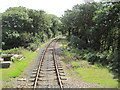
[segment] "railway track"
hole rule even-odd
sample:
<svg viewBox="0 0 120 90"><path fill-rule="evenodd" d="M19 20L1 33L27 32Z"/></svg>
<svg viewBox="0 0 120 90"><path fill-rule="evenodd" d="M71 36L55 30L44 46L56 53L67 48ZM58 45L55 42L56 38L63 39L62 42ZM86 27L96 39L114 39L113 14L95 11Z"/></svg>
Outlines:
<svg viewBox="0 0 120 90"><path fill-rule="evenodd" d="M56 42L57 42L59 38L58 38L56 39L55 39L49 43L45 49L46 50L43 50L40 60L40 61L37 68L34 68L32 73L30 81L33 83L31 85L33 89L37 88L64 88L63 81L66 80L64 72L62 67L59 61L56 56L55 48Z"/></svg>

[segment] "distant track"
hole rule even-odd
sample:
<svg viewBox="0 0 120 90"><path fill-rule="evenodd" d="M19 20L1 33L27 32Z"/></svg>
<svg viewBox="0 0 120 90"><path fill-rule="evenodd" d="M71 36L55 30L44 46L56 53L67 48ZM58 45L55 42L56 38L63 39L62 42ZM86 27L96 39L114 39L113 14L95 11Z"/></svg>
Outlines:
<svg viewBox="0 0 120 90"><path fill-rule="evenodd" d="M60 38L57 38L53 40L47 45L48 46L44 49L46 50L43 50L40 60L38 67L39 68L34 69L32 73L34 74L31 74L35 77L32 77L33 81L32 79L33 84L34 85L32 85L34 89L37 88L64 88L64 86L62 81L67 79L63 77L65 76L63 70L63 69L60 63L61 62L58 62L55 51L55 47L56 43L59 39ZM48 56L49 54L49 58Z"/></svg>

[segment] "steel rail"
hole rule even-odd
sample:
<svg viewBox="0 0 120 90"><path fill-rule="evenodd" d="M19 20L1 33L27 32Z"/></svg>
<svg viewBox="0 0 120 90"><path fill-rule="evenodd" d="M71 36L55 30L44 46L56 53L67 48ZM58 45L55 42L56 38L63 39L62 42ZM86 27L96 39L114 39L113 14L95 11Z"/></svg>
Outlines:
<svg viewBox="0 0 120 90"><path fill-rule="evenodd" d="M55 68L57 76L58 82L59 85L62 90L63 86L62 80L61 80L59 71L57 61L56 57L55 48L56 43L54 44L53 53L53 57ZM60 39L58 38L56 41L58 41Z"/></svg>
<svg viewBox="0 0 120 90"><path fill-rule="evenodd" d="M55 69L56 74L58 82L58 86L59 84L60 88L63 88L63 85L62 80L61 80L59 71L56 57L55 48L56 42L60 39L58 38L53 40L47 45L47 46L43 52L41 57L40 60L39 64L36 75L35 80L33 86L34 90L35 90L35 89L37 86L39 78L39 76L41 69L42 63L43 61L48 48L53 41L55 41L55 44L53 46L53 50L52 55L53 53L53 58Z"/></svg>
<svg viewBox="0 0 120 90"><path fill-rule="evenodd" d="M38 80L40 71L41 70L41 66L44 59L45 54L47 50L50 45L55 39L51 41L43 52L42 54L43 54L40 59L40 62L38 67L37 72L34 83L33 88L35 89L37 85Z"/></svg>

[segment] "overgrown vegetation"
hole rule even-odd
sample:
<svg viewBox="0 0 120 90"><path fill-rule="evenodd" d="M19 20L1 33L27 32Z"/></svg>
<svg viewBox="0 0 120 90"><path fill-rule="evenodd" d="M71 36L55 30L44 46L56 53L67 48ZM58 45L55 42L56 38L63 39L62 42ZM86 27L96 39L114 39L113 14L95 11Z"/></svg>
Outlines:
<svg viewBox="0 0 120 90"><path fill-rule="evenodd" d="M90 52L88 51L87 50L85 51L85 50L80 50L80 49L73 48L71 49L68 47L70 42L71 42L67 41L67 39L64 39L60 41L62 45L61 46L63 46L64 50L63 50L62 61L68 65L70 65L72 68L73 73L76 73L77 75L79 75L79 78L82 78L82 80L84 80L85 82L88 82L88 83L95 83L104 86L104 87L109 87L109 88L111 87L111 88L118 88L118 86L119 84L118 84L118 80L114 78L114 76L112 72L110 72L110 70L104 66L101 63L96 63L93 65L93 64L91 64L92 61L90 63L89 60L92 60L92 58L91 59L89 58L89 56L86 54ZM90 59L88 60L88 58ZM71 73L70 71L69 73ZM81 53L83 53L81 54ZM83 55L83 56L82 56Z"/></svg>
<svg viewBox="0 0 120 90"><path fill-rule="evenodd" d="M67 35L67 38L70 43L69 44L69 50L72 50L72 48L78 49L78 51L72 51L78 53L78 56L82 58L87 60L93 64L95 63L99 63L104 66L105 66L111 70L114 74L115 75L114 77L119 79L120 77L120 72L119 74L120 68L120 62L119 58L120 46L119 48L120 40L120 20L119 22L120 14L120 3L118 2L116 3L89 3L85 4L75 5L72 10L67 10L64 15L61 19L63 27L62 26L63 30L62 32Z"/></svg>

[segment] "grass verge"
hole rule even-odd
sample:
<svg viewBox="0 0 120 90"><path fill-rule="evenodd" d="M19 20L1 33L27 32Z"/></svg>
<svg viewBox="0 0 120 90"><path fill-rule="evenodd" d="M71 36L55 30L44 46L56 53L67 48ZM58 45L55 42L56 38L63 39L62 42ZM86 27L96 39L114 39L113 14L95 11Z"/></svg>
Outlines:
<svg viewBox="0 0 120 90"><path fill-rule="evenodd" d="M111 74L107 68L99 67L95 65L90 65L90 67L88 63L87 65L88 62L84 63L84 64L80 61L76 61L77 65L74 65L75 68L73 69L75 73L79 74L81 78L85 81L90 83L94 83L102 85L108 87L118 87L118 83L117 80L112 78L113 77L112 72ZM73 67L72 63L71 64ZM79 62L79 67L78 65ZM75 67L76 66L78 67Z"/></svg>
<svg viewBox="0 0 120 90"><path fill-rule="evenodd" d="M94 65L88 64L90 63L86 60L83 60L75 58L75 57L79 55L78 51L79 52L77 49L75 50L76 49L72 50L71 48L71 51L69 45L68 47L69 42L65 39L64 39L60 41L61 43L60 47L61 46L63 46L64 50L63 52L64 52L62 59L65 64L69 64L72 68L73 72L74 73L85 81L85 82L98 84L103 86L105 87L118 88L118 81L115 79L113 79L113 74L110 72L109 71L106 67L102 67L102 66L96 64ZM72 51L76 51L77 52L72 52Z"/></svg>
<svg viewBox="0 0 120 90"><path fill-rule="evenodd" d="M6 69L2 69L2 77L3 81L9 81L14 78L19 76L24 70L27 66L29 62L35 58L37 54L38 53L30 51L24 50L23 49L22 54L25 58L24 60L14 62L10 67L11 68Z"/></svg>

